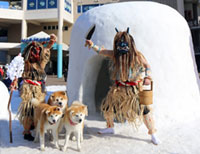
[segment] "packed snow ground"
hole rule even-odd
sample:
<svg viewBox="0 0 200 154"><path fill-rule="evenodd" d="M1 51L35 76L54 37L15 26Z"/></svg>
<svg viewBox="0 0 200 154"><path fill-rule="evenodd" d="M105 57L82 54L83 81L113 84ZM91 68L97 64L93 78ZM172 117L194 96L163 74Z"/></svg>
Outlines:
<svg viewBox="0 0 200 154"><path fill-rule="evenodd" d="M169 127L165 127L165 123L169 120L167 116L161 123L156 123L158 130L157 135L162 143L156 146L150 142L150 137L147 133L147 130L143 124L137 131L131 125L127 124L115 124L115 135L101 135L97 134L98 129L105 127L105 123L100 115L89 115L85 123L84 140L82 146L81 152L76 152L76 142L70 141L68 150L66 153L75 154L75 153L96 154L115 154L119 153L128 154L132 153L137 154L197 154L199 153L200 133L200 117L196 118L192 121L184 123L175 123ZM13 144L9 143L9 130L8 121L7 104L4 102L1 106L0 113L1 111L0 122L0 142L1 146L0 153L3 154L15 154L13 153L34 154L41 153L39 147L39 143L36 143L24 140L22 134L23 128L16 117L16 112L21 100L18 91L14 91L11 104L12 114L12 122L13 140ZM53 142L46 140L46 151L42 153L45 154L64 153L61 151L55 148ZM48 92L47 95L47 99L52 91L63 90L67 88L64 86L51 86L47 88ZM64 134L60 134L59 139L59 144L62 146L64 143ZM180 109L177 113L184 115Z"/></svg>

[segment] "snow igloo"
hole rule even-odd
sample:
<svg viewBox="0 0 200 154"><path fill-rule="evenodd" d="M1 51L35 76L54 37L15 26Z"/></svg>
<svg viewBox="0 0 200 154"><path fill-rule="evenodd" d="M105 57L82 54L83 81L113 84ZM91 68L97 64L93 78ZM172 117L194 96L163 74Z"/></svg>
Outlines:
<svg viewBox="0 0 200 154"><path fill-rule="evenodd" d="M100 55L84 46L85 42L85 36L91 26L95 24L96 28L91 40L97 45L102 46L108 49L113 49L113 40L116 33L115 28L116 26L119 31L123 31L130 27L130 33L133 37L135 41L137 49L143 53L151 66L152 74L154 82L154 111L158 122L168 117L168 122L177 122L177 120L185 121L198 116L198 107L200 107L199 82L198 74L194 56L192 40L190 30L185 20L177 11L170 7L165 5L153 2L126 2L106 5L92 9L83 14L79 17L74 25L71 36L70 47L68 80L67 81L67 89L69 97L69 104L74 100L79 100L88 106L89 114L99 112L99 107L102 100L106 95L111 84L108 71L109 63L108 59ZM164 126L167 122L162 122Z"/></svg>
<svg viewBox="0 0 200 154"><path fill-rule="evenodd" d="M10 96L7 88L3 82L1 80L0 83L0 94L1 102L0 115L0 119L3 118L7 117L8 115L7 107L9 99L9 95Z"/></svg>

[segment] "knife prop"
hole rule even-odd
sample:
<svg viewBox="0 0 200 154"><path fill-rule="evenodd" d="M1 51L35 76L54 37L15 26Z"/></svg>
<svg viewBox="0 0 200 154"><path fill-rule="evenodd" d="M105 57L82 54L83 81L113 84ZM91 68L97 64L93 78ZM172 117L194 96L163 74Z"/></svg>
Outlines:
<svg viewBox="0 0 200 154"><path fill-rule="evenodd" d="M86 40L90 40L91 39L96 27L95 23L94 25L92 25L86 34L85 38ZM87 46L86 42L85 44L85 48Z"/></svg>

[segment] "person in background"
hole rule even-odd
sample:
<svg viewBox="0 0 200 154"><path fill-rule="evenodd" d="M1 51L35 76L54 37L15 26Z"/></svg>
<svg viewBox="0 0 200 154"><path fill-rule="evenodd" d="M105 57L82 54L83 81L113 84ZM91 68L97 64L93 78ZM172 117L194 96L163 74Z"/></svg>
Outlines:
<svg viewBox="0 0 200 154"><path fill-rule="evenodd" d="M1 66L0 69L0 81L2 81L3 80L4 72Z"/></svg>

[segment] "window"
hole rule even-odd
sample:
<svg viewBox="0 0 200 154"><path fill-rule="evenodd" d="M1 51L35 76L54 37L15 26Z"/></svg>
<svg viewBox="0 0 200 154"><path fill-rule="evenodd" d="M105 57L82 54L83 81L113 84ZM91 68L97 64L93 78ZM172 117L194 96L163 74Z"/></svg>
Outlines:
<svg viewBox="0 0 200 154"><path fill-rule="evenodd" d="M65 7L65 10L70 13L71 13L71 0L65 0L65 5L64 3Z"/></svg>
<svg viewBox="0 0 200 154"><path fill-rule="evenodd" d="M52 26L52 30L55 30L56 28L56 26Z"/></svg>
<svg viewBox="0 0 200 154"><path fill-rule="evenodd" d="M4 28L1 28L0 26L0 42L7 42L8 40L8 30Z"/></svg>
<svg viewBox="0 0 200 154"><path fill-rule="evenodd" d="M36 9L36 0L28 0L27 7L28 10L31 10Z"/></svg>
<svg viewBox="0 0 200 154"><path fill-rule="evenodd" d="M47 26L46 24L44 27L43 25L43 30L57 30L58 29L58 25L49 25ZM68 30L68 27L66 26L65 30Z"/></svg>
<svg viewBox="0 0 200 154"><path fill-rule="evenodd" d="M48 30L51 30L51 26L48 26Z"/></svg>
<svg viewBox="0 0 200 154"><path fill-rule="evenodd" d="M57 2L59 1L55 0L27 0L27 10L40 9L55 8L57 8Z"/></svg>
<svg viewBox="0 0 200 154"><path fill-rule="evenodd" d="M57 0L48 0L48 8L57 8Z"/></svg>
<svg viewBox="0 0 200 154"><path fill-rule="evenodd" d="M43 29L46 30L47 30L47 26L44 26Z"/></svg>
<svg viewBox="0 0 200 154"><path fill-rule="evenodd" d="M68 26L64 26L63 30L64 28L64 31L66 31L68 30Z"/></svg>
<svg viewBox="0 0 200 154"><path fill-rule="evenodd" d="M0 1L0 8L3 8L8 9L9 7L9 3L7 2Z"/></svg>
<svg viewBox="0 0 200 154"><path fill-rule="evenodd" d="M38 5L37 3L38 9L46 9L47 7L46 0L38 0Z"/></svg>
<svg viewBox="0 0 200 154"><path fill-rule="evenodd" d="M78 5L77 8L77 13L81 13L81 5Z"/></svg>
<svg viewBox="0 0 200 154"><path fill-rule="evenodd" d="M82 12L85 12L95 7L99 6L99 4L93 4L89 5L83 5L82 8Z"/></svg>

